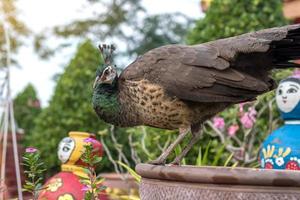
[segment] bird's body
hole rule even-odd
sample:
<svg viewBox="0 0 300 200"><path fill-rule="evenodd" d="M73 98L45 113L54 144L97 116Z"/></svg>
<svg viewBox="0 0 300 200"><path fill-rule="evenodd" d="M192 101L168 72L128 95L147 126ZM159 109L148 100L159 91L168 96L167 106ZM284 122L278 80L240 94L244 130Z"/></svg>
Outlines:
<svg viewBox="0 0 300 200"><path fill-rule="evenodd" d="M115 99L118 105L118 109L116 109L112 116L111 114L100 107L95 108L97 113L101 113L101 118L105 121L112 124L123 127L129 127L141 125L145 125L172 130L190 126L194 124L202 122L214 115L226 107L229 103L220 103L217 105L214 103L205 102L201 104L183 101L177 98L166 95L163 88L157 84L150 83L148 80L143 79L138 81L125 81L124 83L120 84L122 89L118 92Z"/></svg>
<svg viewBox="0 0 300 200"><path fill-rule="evenodd" d="M123 71L119 77L116 76L111 80L106 77L114 70L100 70L95 86L93 100L94 108L100 118L109 123L125 127L144 125L167 129L177 129L186 130L198 126L205 121L230 105L236 103L254 100L258 95L274 89L275 85L274 81L268 76L271 69L278 68L296 67L300 65L289 61L300 58L300 24L264 30L193 46L177 45L168 45L151 50L132 63ZM165 157L159 160L159 164Z"/></svg>

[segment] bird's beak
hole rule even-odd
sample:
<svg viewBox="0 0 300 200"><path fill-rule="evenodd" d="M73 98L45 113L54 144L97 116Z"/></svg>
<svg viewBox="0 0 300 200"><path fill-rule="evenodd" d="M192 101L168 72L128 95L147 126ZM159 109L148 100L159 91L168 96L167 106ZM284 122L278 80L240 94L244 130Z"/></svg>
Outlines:
<svg viewBox="0 0 300 200"><path fill-rule="evenodd" d="M97 76L93 84L93 89L95 89L96 85L100 78L100 76Z"/></svg>

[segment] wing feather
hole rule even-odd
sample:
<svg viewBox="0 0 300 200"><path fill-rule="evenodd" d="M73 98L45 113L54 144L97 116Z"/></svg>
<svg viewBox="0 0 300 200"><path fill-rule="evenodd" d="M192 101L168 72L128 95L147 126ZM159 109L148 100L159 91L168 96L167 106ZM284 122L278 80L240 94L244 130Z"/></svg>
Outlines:
<svg viewBox="0 0 300 200"><path fill-rule="evenodd" d="M146 79L163 87L166 93L186 101L201 102L240 102L254 99L258 95L273 89L274 83L272 79L268 77L268 72L272 67L276 67L273 62L275 49L281 47L277 45L286 45L286 38L297 29L299 35L300 25L294 25L284 27L268 29L256 32L230 38L218 40L211 42L193 46L175 45L171 45L165 46L151 50L131 64L124 70L120 77L121 82L123 81L137 79ZM280 55L285 57L285 54Z"/></svg>

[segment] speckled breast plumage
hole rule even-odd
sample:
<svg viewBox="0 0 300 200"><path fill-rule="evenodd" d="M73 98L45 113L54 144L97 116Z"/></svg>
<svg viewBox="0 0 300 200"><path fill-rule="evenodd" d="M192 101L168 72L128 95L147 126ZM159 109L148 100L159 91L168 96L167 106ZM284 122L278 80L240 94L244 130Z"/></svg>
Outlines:
<svg viewBox="0 0 300 200"><path fill-rule="evenodd" d="M128 81L124 84L122 92L119 97L124 109L127 109L127 118L133 119L137 118L141 120L139 125L148 125L160 128L171 129L184 128L189 127L193 124L200 123L226 107L229 104L198 103L194 103L189 102L188 104L181 100L175 97L168 96L165 92L162 87L156 84L151 83L146 80L141 80L139 81Z"/></svg>

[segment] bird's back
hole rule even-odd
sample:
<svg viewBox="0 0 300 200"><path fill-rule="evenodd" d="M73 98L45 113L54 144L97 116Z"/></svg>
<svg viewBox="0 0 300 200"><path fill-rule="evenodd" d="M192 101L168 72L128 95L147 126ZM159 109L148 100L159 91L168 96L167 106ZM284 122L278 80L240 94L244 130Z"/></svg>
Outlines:
<svg viewBox="0 0 300 200"><path fill-rule="evenodd" d="M122 73L119 78L119 101L122 106L122 124L127 126L144 124L157 127L171 129L177 128L183 125L201 122L220 111L230 104L254 100L258 95L272 90L276 83L268 76L270 69L277 68L296 67L300 65L289 61L293 59L300 59L300 25L295 25L264 30L193 46L177 45L168 45L151 50L129 65Z"/></svg>

